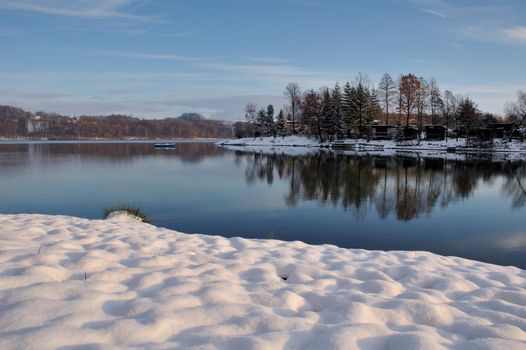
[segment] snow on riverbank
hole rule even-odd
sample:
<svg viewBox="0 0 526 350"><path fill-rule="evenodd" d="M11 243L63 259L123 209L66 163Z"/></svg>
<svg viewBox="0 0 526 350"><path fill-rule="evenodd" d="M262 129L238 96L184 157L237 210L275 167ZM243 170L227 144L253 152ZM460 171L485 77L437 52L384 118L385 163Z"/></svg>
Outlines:
<svg viewBox="0 0 526 350"><path fill-rule="evenodd" d="M315 138L310 138L303 136L288 136L284 137L264 137L248 138L232 139L218 142L219 145L230 146L284 146L307 147L315 147L328 146L328 143L321 143Z"/></svg>
<svg viewBox="0 0 526 350"><path fill-rule="evenodd" d="M26 215L0 215L0 349L95 349L124 348L281 349L526 349L526 271L512 267L504 267L423 252L387 252L343 249L332 246L313 246L300 243L184 234L140 223L126 216L119 216L103 221L60 216Z"/></svg>
<svg viewBox="0 0 526 350"><path fill-rule="evenodd" d="M455 148L457 152L466 152L470 153L479 152L495 152L518 153L522 156L526 156L526 142L520 142L516 140L509 142L501 140L495 140L492 148L480 148L466 147L466 139L451 139L447 141L422 141L417 145L416 141L400 142L396 142L392 140L373 140L369 141L362 139L351 139L339 140L333 143L326 142L321 144L316 138L309 138L302 136L287 136L285 137L263 137L234 139L218 142L217 144L223 146L268 146L277 147L281 146L310 147L327 147L335 145L351 149L366 150L374 149L387 151L391 150L400 151L441 151L445 152L450 148Z"/></svg>

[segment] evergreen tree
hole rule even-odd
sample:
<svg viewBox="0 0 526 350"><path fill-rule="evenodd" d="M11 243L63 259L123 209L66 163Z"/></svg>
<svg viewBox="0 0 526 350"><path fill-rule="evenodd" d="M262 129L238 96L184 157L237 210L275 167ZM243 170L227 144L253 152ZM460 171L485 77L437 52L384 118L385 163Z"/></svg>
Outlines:
<svg viewBox="0 0 526 350"><path fill-rule="evenodd" d="M462 134L468 134L476 127L480 126L481 122L481 115L476 104L472 100L468 98L464 98L459 104L458 113L458 127Z"/></svg>
<svg viewBox="0 0 526 350"><path fill-rule="evenodd" d="M331 94L328 88L323 88L321 95L321 134L330 137L333 130L333 125L334 117L332 114L334 110L332 107L332 99Z"/></svg>
<svg viewBox="0 0 526 350"><path fill-rule="evenodd" d="M344 125L342 109L342 95L340 87L338 83L336 83L331 95L331 100L332 108L334 113L331 117L332 121L332 125L335 136L336 134L340 138L346 138L346 130Z"/></svg>
<svg viewBox="0 0 526 350"><path fill-rule="evenodd" d="M264 124L266 131L267 135L277 136L276 135L275 125L274 118L274 108L272 104L271 104L267 106L267 109Z"/></svg>
<svg viewBox="0 0 526 350"><path fill-rule="evenodd" d="M331 102L332 108L337 112L335 113L341 114L342 112L342 96L341 89L338 83L336 83L331 93Z"/></svg>
<svg viewBox="0 0 526 350"><path fill-rule="evenodd" d="M344 128L346 129L347 137L351 138L351 131L354 126L354 117L353 110L352 106L353 92L352 88L349 82L346 82L343 93L341 106L342 110L342 114L343 124Z"/></svg>
<svg viewBox="0 0 526 350"><path fill-rule="evenodd" d="M276 132L277 136L281 136L283 137L287 135L287 128L285 115L283 111L284 110L280 110L277 121L276 126Z"/></svg>
<svg viewBox="0 0 526 350"><path fill-rule="evenodd" d="M353 119L357 122L358 128L362 128L365 123L365 119L367 116L367 109L369 105L369 101L370 97L369 90L362 82L359 82L356 87L351 88L351 114L353 115Z"/></svg>
<svg viewBox="0 0 526 350"><path fill-rule="evenodd" d="M369 95L369 99L367 109L368 116L367 121L368 124L375 123L373 122L378 121L381 116L382 112L382 108L381 108L378 96L378 94L377 90L373 88L370 92Z"/></svg>
<svg viewBox="0 0 526 350"><path fill-rule="evenodd" d="M266 122L266 112L262 107L258 112L256 118L257 128L259 135L266 135L265 120Z"/></svg>
<svg viewBox="0 0 526 350"><path fill-rule="evenodd" d="M321 96L313 90L311 90L305 94L302 105L302 118L310 134L315 135L322 141L322 130L321 126L322 118L322 113L323 107L321 101Z"/></svg>

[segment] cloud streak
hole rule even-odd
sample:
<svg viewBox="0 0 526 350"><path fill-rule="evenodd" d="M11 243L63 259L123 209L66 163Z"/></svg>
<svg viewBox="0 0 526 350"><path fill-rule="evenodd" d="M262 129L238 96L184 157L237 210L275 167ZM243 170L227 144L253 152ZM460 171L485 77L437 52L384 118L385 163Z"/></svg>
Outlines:
<svg viewBox="0 0 526 350"><path fill-rule="evenodd" d="M100 51L98 52L88 52L89 54L106 56L110 56L123 57L137 59L160 60L166 60L171 61L169 60L182 61L200 61L201 59L194 57L190 57L181 55L173 54L146 53L135 52L121 51Z"/></svg>
<svg viewBox="0 0 526 350"><path fill-rule="evenodd" d="M526 26L515 26L515 27L503 29L501 31L504 40L513 43L522 44L526 44Z"/></svg>
<svg viewBox="0 0 526 350"><path fill-rule="evenodd" d="M84 18L85 19L99 19L116 18L128 20L135 20L149 22L156 22L161 20L157 17L133 14L128 11L133 5L139 4L138 0L96 0L82 1L60 0L0 0L0 9L27 12L49 15Z"/></svg>

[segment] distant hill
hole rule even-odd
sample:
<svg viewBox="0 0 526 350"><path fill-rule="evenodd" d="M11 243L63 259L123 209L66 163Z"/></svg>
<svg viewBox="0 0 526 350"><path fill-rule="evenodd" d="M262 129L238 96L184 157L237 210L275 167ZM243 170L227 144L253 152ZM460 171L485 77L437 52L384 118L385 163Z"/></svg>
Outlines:
<svg viewBox="0 0 526 350"><path fill-rule="evenodd" d="M233 135L232 126L220 121L207 119L199 113L185 113L177 118L153 119L142 119L124 115L92 116L68 117L56 113L38 112L34 114L16 107L0 105L0 138L36 138L59 139L115 139L138 138L150 139L155 138L229 138Z"/></svg>
<svg viewBox="0 0 526 350"><path fill-rule="evenodd" d="M191 122L200 121L205 120L205 118L202 114L196 113L183 113L180 117L179 115L179 119Z"/></svg>
<svg viewBox="0 0 526 350"><path fill-rule="evenodd" d="M15 119L28 119L32 117L32 113L25 111L21 108L4 105L0 105L0 118Z"/></svg>

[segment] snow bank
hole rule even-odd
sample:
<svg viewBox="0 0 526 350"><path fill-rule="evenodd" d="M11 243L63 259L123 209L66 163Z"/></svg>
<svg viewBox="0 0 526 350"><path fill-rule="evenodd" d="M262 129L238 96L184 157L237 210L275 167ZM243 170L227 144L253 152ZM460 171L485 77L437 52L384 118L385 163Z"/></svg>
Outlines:
<svg viewBox="0 0 526 350"><path fill-rule="evenodd" d="M255 153L270 155L295 156L306 156L318 154L318 153L323 151L327 152L331 152L330 149L315 147L304 147L282 146L221 146L224 148L231 151L235 151Z"/></svg>
<svg viewBox="0 0 526 350"><path fill-rule="evenodd" d="M436 151L445 152L450 148L455 148L458 153L478 153L483 152L504 153L509 154L503 158L510 159L524 159L526 156L526 142L520 142L516 140L509 142L505 140L496 139L492 148L480 148L466 147L466 139L450 139L447 141L422 141L418 144L414 141L400 142L396 142L392 140L372 140L368 141L363 139L348 139L338 140L332 143L328 142L320 143L316 138L309 138L302 136L287 136L285 137L265 137L234 139L218 142L217 145L224 146L236 146L251 147L258 146L281 147L331 147L336 144L338 149L345 148L360 151L369 151L384 152L390 155L393 151L397 152L416 151L420 152L427 151Z"/></svg>
<svg viewBox="0 0 526 350"><path fill-rule="evenodd" d="M328 143L320 143L317 139L313 138L309 138L304 136L288 136L284 137L265 137L247 138L233 139L222 141L217 143L218 145L227 146L283 146L306 147L315 147L328 146Z"/></svg>
<svg viewBox="0 0 526 350"><path fill-rule="evenodd" d="M62 216L22 215L0 215L0 349L97 349L122 348L281 349L526 349L526 271L423 252L387 252L343 249L332 246L313 246L302 243L183 234L141 223L121 214L103 222Z"/></svg>

